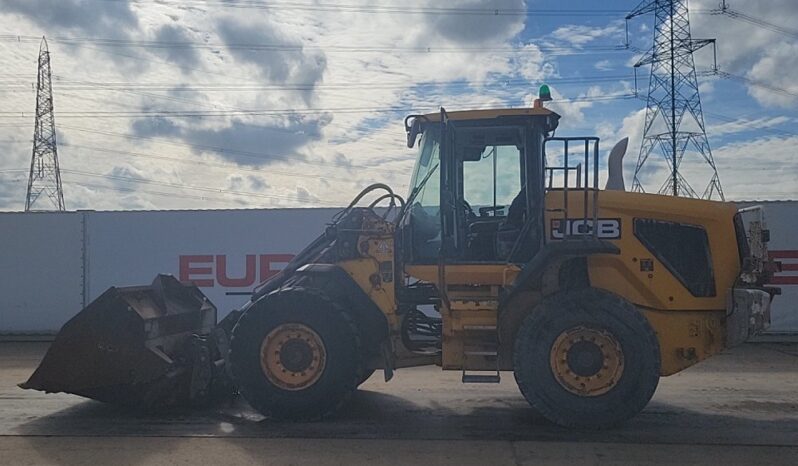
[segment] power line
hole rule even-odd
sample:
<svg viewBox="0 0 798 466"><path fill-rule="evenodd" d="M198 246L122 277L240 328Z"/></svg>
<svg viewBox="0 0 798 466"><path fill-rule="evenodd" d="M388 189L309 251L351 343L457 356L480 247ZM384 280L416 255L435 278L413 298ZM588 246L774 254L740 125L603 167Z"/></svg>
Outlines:
<svg viewBox="0 0 798 466"><path fill-rule="evenodd" d="M136 90L165 91L173 92L252 91L283 90L349 90L356 89L371 90L420 89L441 87L450 88L491 88L530 87L538 83L557 84L561 85L610 82L616 82L620 80L631 80L635 77L630 74L617 74L615 75L598 75L530 80L518 78L469 81L463 80L454 81L365 83L294 83L272 84L248 83L215 83L192 85L184 83L165 82L161 83L157 82L146 83L138 82L71 81L61 76L56 77L55 81L59 89L68 90L89 90L94 91L98 89L131 91ZM29 88L28 83L0 83L0 86L7 88Z"/></svg>
<svg viewBox="0 0 798 466"><path fill-rule="evenodd" d="M213 168L228 170L231 172L246 172L255 173L261 175L275 175L304 178L309 179L335 181L345 183L355 183L356 180L349 178L335 177L327 175L314 175L276 170L270 168L266 170L253 169L234 165L216 164L202 161L200 169ZM136 158L141 158L154 159L186 164L197 165L198 161L138 152L125 151L70 143L62 143L61 147L69 147L99 153L124 155Z"/></svg>
<svg viewBox="0 0 798 466"><path fill-rule="evenodd" d="M483 90L497 89L503 91L516 88L527 88L538 82L543 82L561 85L591 83L616 82L634 78L626 75L606 75L602 75L545 79L534 81L517 79L470 81L403 83L366 83L361 86L365 88L405 89L409 92L422 93L439 88L454 89L471 87ZM149 83L142 83L71 81L58 77L58 88L73 91L77 89L100 90L129 93L135 95L184 103L193 103L212 109L224 108L228 111L241 110L211 102L137 91L133 90L138 88L175 91L189 91L198 92L206 89L217 90L237 89L237 85L220 83L208 87L202 86L189 86L185 84ZM278 85L266 85L246 84L245 90L292 88L292 84ZM121 106L121 102L80 96L64 92L64 96L73 96L82 100L96 100ZM332 88L344 90L361 87L357 84L349 85L341 83L328 85ZM350 100L353 96L341 96ZM432 96L426 96L426 100L432 100ZM337 126L333 123L325 126L332 127Z"/></svg>
<svg viewBox="0 0 798 466"><path fill-rule="evenodd" d="M134 194L146 194L166 197L171 198L176 198L193 200L222 202L228 205L235 200L228 198L224 198L209 196L195 196L182 193L154 191L141 188L125 188L125 187L96 184L73 180L66 178L62 182L69 186L79 186L94 189L98 189L125 193ZM26 181L22 178L4 181L11 182L17 183ZM7 175L2 171L0 171L0 176Z"/></svg>
<svg viewBox="0 0 798 466"><path fill-rule="evenodd" d="M757 80L722 71L718 71L718 75L722 78L742 82L749 85L766 89L789 97L798 98L798 92L795 92Z"/></svg>
<svg viewBox="0 0 798 466"><path fill-rule="evenodd" d="M71 111L59 112L59 118L158 118L162 117L179 118L193 118L247 116L288 116L311 115L330 113L348 114L369 113L397 113L420 112L426 111L431 112L437 110L434 106L417 108L395 106L393 107L347 107L269 110L265 109L247 109L208 111L186 110L155 110L133 111ZM598 96L587 96L570 99L560 99L551 102L556 103L588 102L635 98L635 94L629 93ZM12 118L25 117L24 112L1 111L0 118ZM460 105L474 110L485 105L481 103L469 103L459 102Z"/></svg>
<svg viewBox="0 0 798 466"><path fill-rule="evenodd" d="M756 17L727 7L725 0L724 0L720 9L710 10L710 14L723 15L735 20L751 24L770 31L795 38L798 38L798 30L792 29L772 23L761 18Z"/></svg>
<svg viewBox="0 0 798 466"><path fill-rule="evenodd" d="M184 98L158 94L121 89L104 89L109 91L116 92L125 93L149 98L165 100L182 103L189 103L216 110L236 111L241 109L212 102ZM105 103L109 103L120 106L124 106L123 103L117 100L112 100L82 96L63 91L62 96L73 97L84 101L88 100ZM325 124L325 128L347 128L334 122ZM284 132L288 133L293 131L290 129L284 129L270 126L270 130ZM341 96L346 100L367 100L352 96ZM103 90L98 85L97 90ZM368 102L373 104L373 100Z"/></svg>
<svg viewBox="0 0 798 466"><path fill-rule="evenodd" d="M703 111L705 115L718 120L728 122L733 122L743 126L749 127L753 130L768 132L775 135L780 135L792 137L798 137L798 133L774 128L759 126L750 121L751 117L750 116L742 115L735 117L715 112ZM639 96L639 99L645 102L647 97ZM740 121L740 117L749 120L747 121Z"/></svg>
<svg viewBox="0 0 798 466"><path fill-rule="evenodd" d="M118 137L133 140L142 140L180 147L184 147L207 152L212 152L224 156L238 156L256 160L262 163L267 163L274 159L280 160L292 163L299 163L313 165L328 169L333 167L342 169L371 170L377 170L372 167L345 164L333 162L325 163L305 160L305 154L297 154L281 155L269 153L259 153L213 146L207 145L173 141L156 137L140 136L107 131L95 130L67 125L60 125L59 127L86 133ZM387 172L387 170L379 170L382 172Z"/></svg>
<svg viewBox="0 0 798 466"><path fill-rule="evenodd" d="M177 41L164 41L79 37L51 37L49 41L70 45L90 44L109 47L124 47L166 49L209 49L214 50L221 49L269 52L302 52L313 50L328 53L392 53L397 52L426 54L451 53L519 53L521 49L512 47L432 47L418 46L414 47L388 46L337 45L333 44L317 45L298 44L294 45L274 43L216 43ZM547 46L536 46L540 51L549 55L569 55L592 54L598 52L627 52L628 48L624 45L602 45L577 47ZM0 41L13 42L30 42L36 38L32 36L4 34L0 36Z"/></svg>
<svg viewBox="0 0 798 466"><path fill-rule="evenodd" d="M143 178L138 178L116 175L89 172L78 170L71 170L64 169L62 172L77 175L102 178L118 181L156 185L175 188L220 194L226 194L240 196L253 197L300 202L306 201L297 197L281 195L272 195L254 192L246 192L217 188L202 186L191 185L180 183L174 183ZM317 199L316 204L326 204L331 206L335 206L335 204L318 200Z"/></svg>
<svg viewBox="0 0 798 466"><path fill-rule="evenodd" d="M291 109L248 109L211 111L197 110L153 110L131 111L69 111L59 112L59 118L158 118L162 117L183 118L229 117L240 116L289 116L312 115L331 113L384 113L413 112L412 108L404 107L354 107ZM0 117L27 117L24 112L0 111ZM428 107L431 112L434 108Z"/></svg>
<svg viewBox="0 0 798 466"><path fill-rule="evenodd" d="M233 202L225 199L208 196L193 196L185 194L148 191L142 188L135 189L100 185L93 185L83 182L79 182L71 180L64 180L65 184L72 185L79 185L101 189L132 193L149 194L167 197L173 197L204 201L209 200L216 200L222 202ZM707 116L724 121L731 122L735 122L743 126L747 126L755 130L767 132L774 134L798 137L798 134L792 132L759 126L746 121L740 121L734 117L717 113L705 112ZM24 169L0 169L0 175L23 174L26 170ZM95 174L102 176L101 174Z"/></svg>
<svg viewBox="0 0 798 466"><path fill-rule="evenodd" d="M700 76L710 77L715 76L724 79L741 82L748 85L762 88L776 92L785 96L798 98L798 92L781 87L759 80L753 79L718 69L712 70L704 70L697 73Z"/></svg>
<svg viewBox="0 0 798 466"><path fill-rule="evenodd" d="M229 205L232 202L237 202L232 199L209 196L196 196L180 193L174 193L148 190L140 188L128 188L116 186L111 186L84 182L71 180L65 180L66 183L73 186L78 186L95 189L107 190L124 193L135 194L145 194L172 198L176 198L192 200L221 202Z"/></svg>
<svg viewBox="0 0 798 466"><path fill-rule="evenodd" d="M737 118L713 112L703 112L710 118L730 123L734 123L751 128L753 130L766 132L777 135L792 137L798 137L798 133L765 126L757 125L748 118L743 116ZM740 118L747 118L747 121L740 121Z"/></svg>
<svg viewBox="0 0 798 466"><path fill-rule="evenodd" d="M178 6L197 5L220 6L230 8L274 10L319 11L342 13L368 13L414 15L424 14L437 15L484 16L591 16L616 16L627 13L625 10L599 9L539 9L517 8L475 8L453 7L416 7L408 5L397 6L384 4L369 5L357 4L281 2L246 0L186 0L180 1L160 0L156 2L148 2L141 0L95 0L105 2L123 2L142 5L173 5Z"/></svg>
<svg viewBox="0 0 798 466"><path fill-rule="evenodd" d="M63 184L70 186L78 186L96 189L107 190L118 192L134 194L146 194L174 198L205 201L223 202L227 204L235 202L233 199L210 196L196 196L184 193L155 191L144 189L139 187L135 188L128 188L117 186L113 186L89 183L81 181L72 180L68 178L63 178ZM25 169L18 169L16 170L0 170L0 176L12 175L16 172L25 172ZM9 180L4 181L18 183L26 181L24 178Z"/></svg>

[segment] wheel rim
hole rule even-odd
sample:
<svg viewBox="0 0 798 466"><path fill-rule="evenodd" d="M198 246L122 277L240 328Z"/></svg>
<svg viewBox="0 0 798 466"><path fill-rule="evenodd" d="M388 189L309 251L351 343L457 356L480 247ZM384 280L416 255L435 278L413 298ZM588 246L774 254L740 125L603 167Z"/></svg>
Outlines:
<svg viewBox="0 0 798 466"><path fill-rule="evenodd" d="M290 323L280 325L271 331L264 339L261 345L260 355L261 367L264 374L271 383L280 388L293 391L305 389L313 385L321 376L324 370L326 362L326 350L322 339L314 330L303 324Z"/></svg>
<svg viewBox="0 0 798 466"><path fill-rule="evenodd" d="M624 368L623 352L617 339L609 332L600 329L578 326L562 332L557 338L552 346L550 356L551 367L555 377L561 386L570 392L582 396L597 396L606 393L616 386L622 375Z"/></svg>

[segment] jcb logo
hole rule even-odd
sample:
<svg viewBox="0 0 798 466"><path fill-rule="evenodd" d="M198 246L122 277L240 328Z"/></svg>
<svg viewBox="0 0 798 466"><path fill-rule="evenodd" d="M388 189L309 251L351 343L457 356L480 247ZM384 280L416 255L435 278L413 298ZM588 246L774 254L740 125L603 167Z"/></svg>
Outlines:
<svg viewBox="0 0 798 466"><path fill-rule="evenodd" d="M621 219L598 219L594 228L593 219L569 219L567 222L562 219L552 219L550 232L551 238L557 240L572 236L591 236L595 233L598 238L605 239L619 239L621 236Z"/></svg>

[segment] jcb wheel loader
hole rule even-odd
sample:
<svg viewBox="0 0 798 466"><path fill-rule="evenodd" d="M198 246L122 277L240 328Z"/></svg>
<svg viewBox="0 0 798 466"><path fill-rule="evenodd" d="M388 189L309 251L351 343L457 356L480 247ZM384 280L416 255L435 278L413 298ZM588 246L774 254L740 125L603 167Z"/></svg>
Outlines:
<svg viewBox="0 0 798 466"><path fill-rule="evenodd" d="M276 419L317 419L335 411L370 374L381 369L387 382L402 367L431 365L461 372L463 383L497 383L503 371L512 371L524 398L546 418L565 427L596 428L614 425L639 413L652 397L660 376L672 375L761 331L769 323L769 304L777 289L764 286L775 265L768 261L762 221L753 220L747 233L743 217L733 204L624 191L620 165L626 142L611 151L607 188L599 189L599 139L554 137L560 116L542 106L545 96L531 108L449 112L409 116L405 121L409 148L421 143L407 200L380 183L369 187L333 219L327 229L280 272L257 289L249 302L214 328L205 322L212 307L196 288L161 275L151 288L113 288L66 325L38 370L22 387L75 393L104 400L138 405L202 400L216 393L236 388L257 411ZM117 368L109 375L96 369Z"/></svg>

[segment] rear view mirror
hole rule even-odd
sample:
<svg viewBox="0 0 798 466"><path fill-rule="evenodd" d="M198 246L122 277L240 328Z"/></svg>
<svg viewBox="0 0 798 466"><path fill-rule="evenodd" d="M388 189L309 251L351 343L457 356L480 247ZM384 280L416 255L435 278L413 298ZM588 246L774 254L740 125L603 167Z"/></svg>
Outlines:
<svg viewBox="0 0 798 466"><path fill-rule="evenodd" d="M470 161L472 162L481 160L485 151L486 147L484 146L464 146L460 148L463 161Z"/></svg>
<svg viewBox="0 0 798 466"><path fill-rule="evenodd" d="M415 144L416 140L418 136L421 132L421 120L420 122L421 115L411 115L405 118L405 126L407 137L407 148L413 148Z"/></svg>

